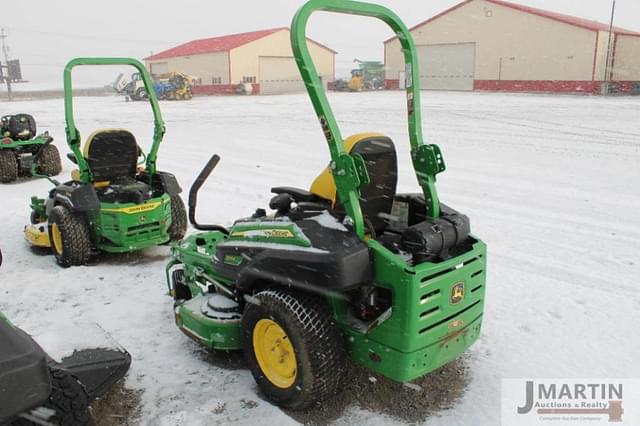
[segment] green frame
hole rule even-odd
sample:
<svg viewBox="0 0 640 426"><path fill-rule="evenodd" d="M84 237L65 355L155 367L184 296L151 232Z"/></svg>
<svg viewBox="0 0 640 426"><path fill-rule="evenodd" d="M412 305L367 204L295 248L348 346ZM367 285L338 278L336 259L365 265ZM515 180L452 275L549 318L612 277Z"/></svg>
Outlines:
<svg viewBox="0 0 640 426"><path fill-rule="evenodd" d="M12 143L0 143L0 149L18 149L31 146L38 145L45 145L51 142L50 136L44 136L42 133L29 140L15 140L8 137L0 137L0 141L10 140Z"/></svg>
<svg viewBox="0 0 640 426"><path fill-rule="evenodd" d="M366 168L360 159L345 152L342 135L307 46L306 29L309 18L314 12L323 11L372 17L379 19L389 25L400 41L406 65L408 127L410 139L412 161L418 182L422 188L427 207L426 211L427 217L438 218L440 214L440 205L435 185L437 174L445 170L444 160L438 146L433 144L428 145L423 142L419 79L418 57L414 42L410 32L403 22L394 12L383 6L350 0L310 0L297 11L291 25L291 43L296 62L328 143L331 156L331 167L339 198L353 222L357 234L363 239L365 233L364 222L359 200L359 187L367 181Z"/></svg>
<svg viewBox="0 0 640 426"><path fill-rule="evenodd" d="M76 58L67 63L64 70L64 96L67 143L75 155L80 172L80 181L87 183L92 182L92 176L87 162L82 153L81 146L81 135L75 124L73 107L72 69L78 66L111 65L127 65L135 67L141 76L148 94L154 118L154 131L152 147L146 157L146 169L148 174L155 174L157 170L156 164L159 147L165 133L165 125L161 113L151 77L143 64L138 60L131 58L117 58Z"/></svg>

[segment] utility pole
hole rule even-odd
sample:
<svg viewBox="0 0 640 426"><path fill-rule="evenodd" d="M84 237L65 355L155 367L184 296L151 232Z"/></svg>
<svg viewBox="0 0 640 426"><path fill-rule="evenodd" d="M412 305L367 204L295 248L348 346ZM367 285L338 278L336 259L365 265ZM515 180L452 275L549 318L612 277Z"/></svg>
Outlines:
<svg viewBox="0 0 640 426"><path fill-rule="evenodd" d="M608 94L609 86L609 67L611 55L611 40L612 36L614 19L615 11L616 0L613 0L612 5L610 22L608 40L607 52L605 66L604 82L602 91L604 95Z"/></svg>
<svg viewBox="0 0 640 426"><path fill-rule="evenodd" d="M8 51L8 47L6 44L6 40L7 36L5 33L4 27L0 31L0 38L2 41L2 48L6 65L7 71L7 75L5 76L6 86L7 84L8 100L12 101L11 75L9 75L9 71L8 64L9 66Z"/></svg>

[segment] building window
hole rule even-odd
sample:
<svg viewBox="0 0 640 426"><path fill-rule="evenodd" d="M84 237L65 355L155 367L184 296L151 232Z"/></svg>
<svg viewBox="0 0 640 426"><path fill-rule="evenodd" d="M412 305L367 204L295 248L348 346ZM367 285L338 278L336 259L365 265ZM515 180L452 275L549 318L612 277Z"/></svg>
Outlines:
<svg viewBox="0 0 640 426"><path fill-rule="evenodd" d="M255 76L243 76L242 82L245 83L256 83L257 80Z"/></svg>
<svg viewBox="0 0 640 426"><path fill-rule="evenodd" d="M217 85L222 84L222 77L212 77L212 83L213 85Z"/></svg>

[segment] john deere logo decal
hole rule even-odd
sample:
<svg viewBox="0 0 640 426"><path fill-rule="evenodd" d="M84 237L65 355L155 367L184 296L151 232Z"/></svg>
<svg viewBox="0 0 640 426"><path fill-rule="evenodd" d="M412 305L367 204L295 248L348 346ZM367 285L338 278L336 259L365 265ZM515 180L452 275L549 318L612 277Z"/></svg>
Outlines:
<svg viewBox="0 0 640 426"><path fill-rule="evenodd" d="M452 286L451 290L450 303L455 305L463 300L465 295L464 282L458 282Z"/></svg>
<svg viewBox="0 0 640 426"><path fill-rule="evenodd" d="M137 214L150 211L155 209L163 203L160 201L156 202L152 202L140 205L130 207L118 208L105 208L100 211L109 212L131 214Z"/></svg>

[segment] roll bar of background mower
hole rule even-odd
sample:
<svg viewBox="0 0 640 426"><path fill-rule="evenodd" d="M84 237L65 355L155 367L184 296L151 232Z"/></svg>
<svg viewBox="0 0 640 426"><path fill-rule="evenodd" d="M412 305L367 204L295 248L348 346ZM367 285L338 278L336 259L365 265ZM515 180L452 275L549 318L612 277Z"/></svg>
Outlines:
<svg viewBox="0 0 640 426"><path fill-rule="evenodd" d="M88 183L91 179L91 173L87 162L80 149L81 141L80 133L75 125L73 109L72 74L72 69L77 66L90 65L127 65L135 67L139 72L141 76L146 90L148 94L154 118L154 127L153 144L146 158L146 168L149 174L156 174L156 167L157 153L165 132L165 127L152 81L144 65L138 60L131 58L75 58L65 66L63 79L64 83L66 132L67 142L74 154L77 160L81 175L81 180Z"/></svg>
<svg viewBox="0 0 640 426"><path fill-rule="evenodd" d="M339 197L347 213L354 222L356 232L360 237L364 237L364 222L358 198L362 173L358 171L358 161L344 151L343 139L309 51L306 40L306 27L312 12L325 11L378 18L389 25L400 41L406 64L406 86L408 122L412 159L417 179L424 192L427 217L436 218L440 216L440 206L435 184L435 175L445 170L444 160L437 145L427 145L423 143L421 113L418 59L414 41L407 27L395 13L383 6L350 0L310 0L297 11L291 25L291 43L295 59L328 143L332 160L331 166Z"/></svg>

